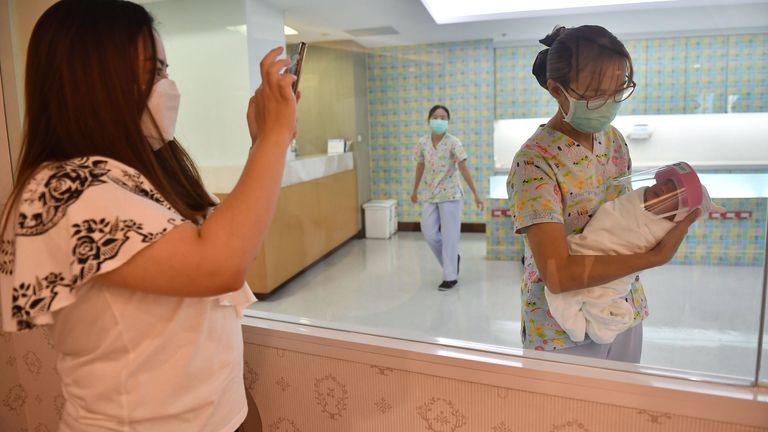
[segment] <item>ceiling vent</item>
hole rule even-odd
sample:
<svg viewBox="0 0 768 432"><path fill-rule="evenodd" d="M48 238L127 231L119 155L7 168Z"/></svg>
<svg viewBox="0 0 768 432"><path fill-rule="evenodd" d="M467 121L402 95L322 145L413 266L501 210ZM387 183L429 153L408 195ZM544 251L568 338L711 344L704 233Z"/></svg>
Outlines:
<svg viewBox="0 0 768 432"><path fill-rule="evenodd" d="M376 27L359 29L349 30L344 31L354 37L384 36L387 35L396 35L400 33L397 30L390 26L383 27Z"/></svg>

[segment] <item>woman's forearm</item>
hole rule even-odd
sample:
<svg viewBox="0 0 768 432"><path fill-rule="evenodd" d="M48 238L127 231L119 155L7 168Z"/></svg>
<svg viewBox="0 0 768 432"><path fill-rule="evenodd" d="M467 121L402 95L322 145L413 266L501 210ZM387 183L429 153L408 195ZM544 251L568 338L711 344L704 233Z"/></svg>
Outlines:
<svg viewBox="0 0 768 432"><path fill-rule="evenodd" d="M202 225L199 230L201 240L212 257L220 254L230 260L234 260L244 269L251 263L258 253L264 236L271 222L277 201L285 163L285 153L289 139L285 137L265 137L256 143L250 153L240 178L227 198Z"/></svg>
<svg viewBox="0 0 768 432"><path fill-rule="evenodd" d="M274 212L279 191L288 139L274 139L264 138L253 149L238 183L221 205L199 227L189 222L177 226L135 255L127 262L116 269L98 277L106 284L161 295L200 297L211 296L233 291L241 287L248 267L258 253Z"/></svg>

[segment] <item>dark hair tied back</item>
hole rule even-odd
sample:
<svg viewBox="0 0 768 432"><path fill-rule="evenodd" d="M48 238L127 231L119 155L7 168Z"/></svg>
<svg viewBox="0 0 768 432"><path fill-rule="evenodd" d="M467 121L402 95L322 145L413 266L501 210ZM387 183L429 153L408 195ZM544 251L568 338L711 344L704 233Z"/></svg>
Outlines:
<svg viewBox="0 0 768 432"><path fill-rule="evenodd" d="M556 25L551 32L542 39L539 40L539 42L547 47L552 47L553 43L564 33L568 30L562 25Z"/></svg>
<svg viewBox="0 0 768 432"><path fill-rule="evenodd" d="M567 28L560 26L555 27L552 32L539 41L547 47L538 54L532 66L532 72L540 86L547 90L548 79L564 85L569 85L571 80L589 67L591 68L588 86L602 75L603 65L607 65L618 59L623 60L627 67L627 82L632 82L634 74L631 57L624 44L609 31L603 27L595 25L583 25L577 27Z"/></svg>
<svg viewBox="0 0 768 432"><path fill-rule="evenodd" d="M534 61L532 69L532 73L536 78L541 87L546 89L547 75L547 62L549 51L549 49L558 38L568 30L563 25L557 25L551 32L542 39L538 41L547 47L538 53Z"/></svg>

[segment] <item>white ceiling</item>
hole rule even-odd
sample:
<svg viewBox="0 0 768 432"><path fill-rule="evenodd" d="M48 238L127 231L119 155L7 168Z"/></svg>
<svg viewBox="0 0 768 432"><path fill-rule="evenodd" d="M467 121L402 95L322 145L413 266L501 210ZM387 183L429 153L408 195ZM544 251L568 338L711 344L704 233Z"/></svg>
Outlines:
<svg viewBox="0 0 768 432"><path fill-rule="evenodd" d="M635 10L618 7L609 12L573 13L554 11L557 15L524 17L513 19L437 25L419 0L264 0L285 11L285 23L299 31L300 35L288 37L289 43L303 40L310 42L351 39L366 47L373 47L481 39L493 39L498 45L513 44L534 44L557 24L574 26L588 23L602 25L621 37L647 37L651 35L675 35L725 33L735 31L768 31L768 1L762 0L703 0L678 2L683 6L673 8L663 5L647 5ZM363 37L352 37L344 31L389 26L401 33L394 35Z"/></svg>
<svg viewBox="0 0 768 432"><path fill-rule="evenodd" d="M528 16L511 19L437 25L419 0L261 0L284 11L285 23L299 31L299 35L286 37L289 42L353 42L364 47L378 47L482 39L493 39L496 45L534 45L557 24L569 26L596 24L604 26L623 39L654 37L768 31L768 0L681 0L675 3L676 7L661 5L646 5L639 8L616 7L609 11L579 13L556 11L547 16ZM170 9L189 18L182 30L201 31L203 27L219 27L245 24L245 0L134 0L148 5L150 9ZM393 35L354 37L347 31L381 27L392 27L399 33Z"/></svg>

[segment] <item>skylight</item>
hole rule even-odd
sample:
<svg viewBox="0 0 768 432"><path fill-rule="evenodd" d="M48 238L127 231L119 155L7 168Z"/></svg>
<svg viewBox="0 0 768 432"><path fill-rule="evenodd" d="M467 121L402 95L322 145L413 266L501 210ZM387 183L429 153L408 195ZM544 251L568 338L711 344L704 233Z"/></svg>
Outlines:
<svg viewBox="0 0 768 432"><path fill-rule="evenodd" d="M437 24L443 24L515 18L529 16L555 15L565 13L573 13L591 11L597 12L602 11L636 8L649 4L670 3L676 2L679 0L550 0L528 1L494 0L421 0L424 5Z"/></svg>

